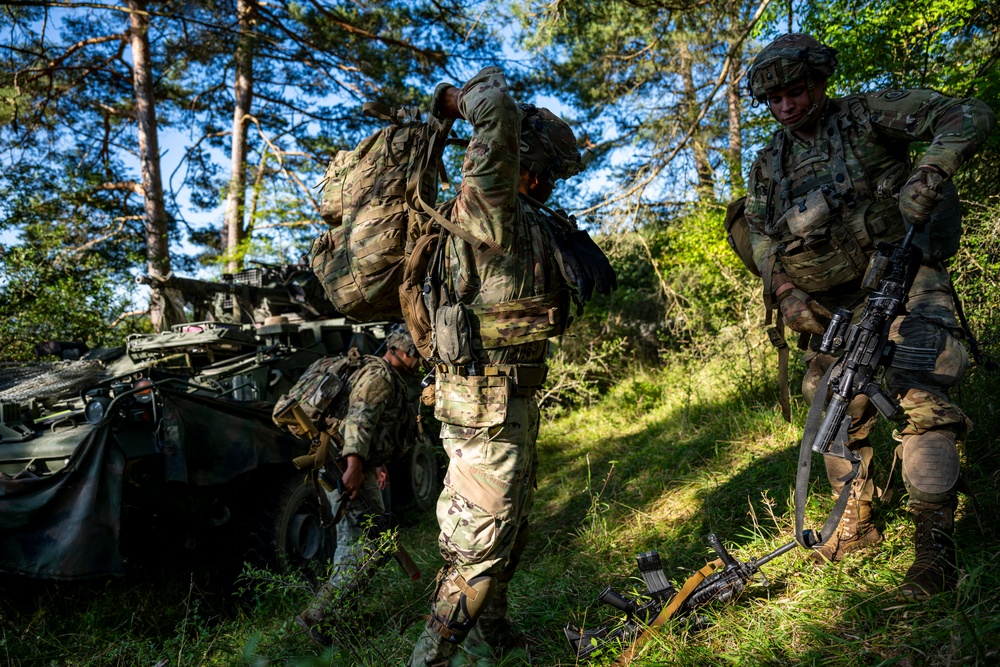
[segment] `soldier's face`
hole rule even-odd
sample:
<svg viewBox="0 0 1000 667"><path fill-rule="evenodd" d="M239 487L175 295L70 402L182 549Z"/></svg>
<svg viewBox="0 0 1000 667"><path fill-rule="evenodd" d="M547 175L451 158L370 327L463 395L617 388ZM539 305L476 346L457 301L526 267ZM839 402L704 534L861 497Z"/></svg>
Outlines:
<svg viewBox="0 0 1000 667"><path fill-rule="evenodd" d="M819 102L823 99L826 89L826 81L814 81L814 86L811 94L805 78L771 92L767 98L769 110L778 122L785 126L791 126L803 119L808 112L814 101Z"/></svg>
<svg viewBox="0 0 1000 667"><path fill-rule="evenodd" d="M519 184L519 190L522 194L526 194L539 202L544 203L549 199L554 189L554 184L540 178L534 174L526 170L522 170L520 175Z"/></svg>

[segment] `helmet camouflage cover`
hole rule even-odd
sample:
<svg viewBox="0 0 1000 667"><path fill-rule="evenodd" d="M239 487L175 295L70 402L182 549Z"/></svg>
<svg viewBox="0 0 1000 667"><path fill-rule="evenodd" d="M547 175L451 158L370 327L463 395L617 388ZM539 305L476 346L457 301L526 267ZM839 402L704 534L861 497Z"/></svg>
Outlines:
<svg viewBox="0 0 1000 667"><path fill-rule="evenodd" d="M401 351L412 357L417 357L419 356L408 329L405 324L400 323L393 326L386 338L386 347L389 349L396 349Z"/></svg>
<svg viewBox="0 0 1000 667"><path fill-rule="evenodd" d="M520 148L522 166L539 177L554 183L558 179L568 178L583 171L589 161L590 151L581 156L574 133L567 123L547 109L528 104L520 104L523 113Z"/></svg>
<svg viewBox="0 0 1000 667"><path fill-rule="evenodd" d="M811 74L824 79L832 75L838 63L836 49L824 45L810 35L801 33L790 33L779 37L763 48L754 60L748 75L748 82L751 94L756 100L763 101L771 91L784 87Z"/></svg>

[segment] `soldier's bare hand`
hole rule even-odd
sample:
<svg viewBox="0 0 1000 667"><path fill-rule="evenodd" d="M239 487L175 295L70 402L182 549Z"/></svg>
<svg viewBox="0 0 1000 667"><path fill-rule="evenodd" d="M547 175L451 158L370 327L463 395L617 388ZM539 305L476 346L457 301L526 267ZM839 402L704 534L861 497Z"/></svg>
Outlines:
<svg viewBox="0 0 1000 667"><path fill-rule="evenodd" d="M932 211L945 197L938 191L946 177L933 167L921 166L915 170L900 191L899 198L899 209L904 219L911 224L920 225L929 222Z"/></svg>
<svg viewBox="0 0 1000 667"><path fill-rule="evenodd" d="M346 469L342 472L341 482L343 486L343 494L352 500L357 497L364 481L364 474L362 468L362 460L359 456L351 454L346 457L347 463Z"/></svg>
<svg viewBox="0 0 1000 667"><path fill-rule="evenodd" d="M794 331L819 335L823 334L832 314L829 310L804 291L793 287L779 295L779 305L784 321Z"/></svg>

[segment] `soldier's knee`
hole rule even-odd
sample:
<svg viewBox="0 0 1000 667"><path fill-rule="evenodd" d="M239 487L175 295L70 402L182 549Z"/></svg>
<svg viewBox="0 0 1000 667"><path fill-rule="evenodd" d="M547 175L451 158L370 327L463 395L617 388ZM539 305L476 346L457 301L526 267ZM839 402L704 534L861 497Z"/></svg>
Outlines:
<svg viewBox="0 0 1000 667"><path fill-rule="evenodd" d="M806 403L811 405L824 375L832 359L829 355L811 353L807 353L806 369L803 376L801 388L803 397Z"/></svg>
<svg viewBox="0 0 1000 667"><path fill-rule="evenodd" d="M495 587L495 577L491 574L481 574L466 580L454 566L445 568L439 576L437 587L432 605L432 615L427 627L451 643L460 643L472 628L491 598Z"/></svg>
<svg viewBox="0 0 1000 667"><path fill-rule="evenodd" d="M903 480L910 497L910 503L944 504L951 501L955 495L960 472L960 463L956 445L956 434L950 430L938 429L915 435L904 435L901 447L902 467Z"/></svg>

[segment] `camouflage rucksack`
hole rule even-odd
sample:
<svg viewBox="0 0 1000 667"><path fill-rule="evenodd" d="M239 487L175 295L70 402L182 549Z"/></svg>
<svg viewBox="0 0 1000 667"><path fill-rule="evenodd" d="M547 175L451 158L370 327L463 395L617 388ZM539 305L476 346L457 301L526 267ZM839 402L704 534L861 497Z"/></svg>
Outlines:
<svg viewBox="0 0 1000 667"><path fill-rule="evenodd" d="M334 228L318 237L311 247L311 265L328 297L343 314L360 321L401 317L398 290L402 277L403 261L421 233L426 219L420 201L433 205L436 199L441 158L453 120L443 120L431 115L423 122L419 110L412 108L392 109L373 102L363 106L364 115L389 121L389 125L361 141L353 151L339 151L330 162L323 183L321 213L325 222Z"/></svg>
<svg viewBox="0 0 1000 667"><path fill-rule="evenodd" d="M297 425L288 420L279 419L289 404L296 402L319 431L327 433L336 440L340 438L340 420L333 417L332 412L338 398L354 372L361 368L363 359L355 347L347 355L332 357L324 357L311 364L289 391L278 399L273 412L275 424L298 438L306 438L307 434Z"/></svg>

